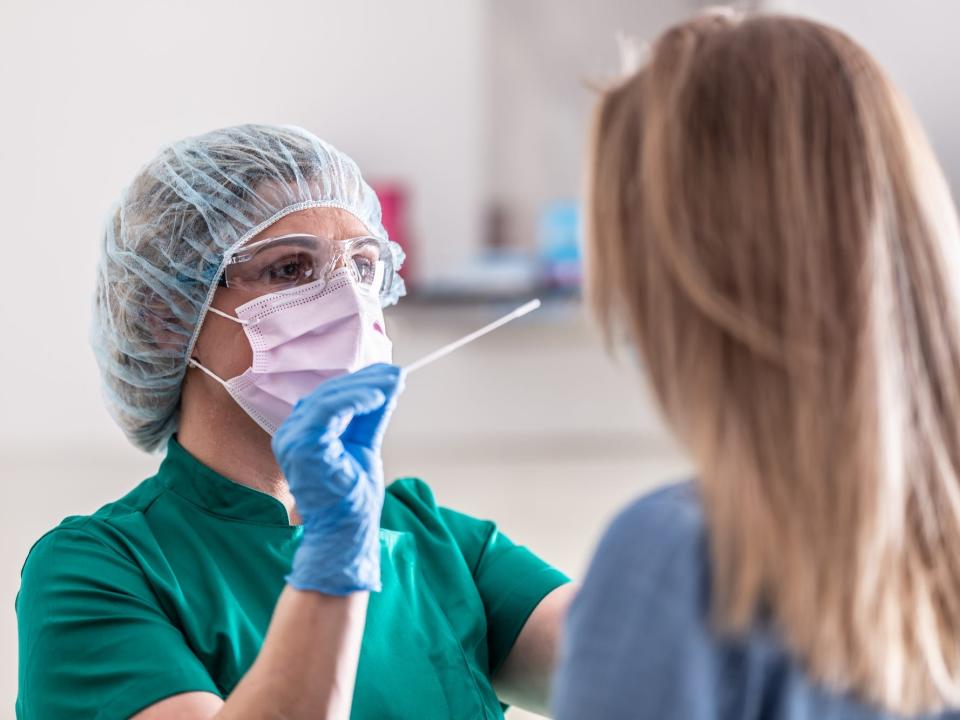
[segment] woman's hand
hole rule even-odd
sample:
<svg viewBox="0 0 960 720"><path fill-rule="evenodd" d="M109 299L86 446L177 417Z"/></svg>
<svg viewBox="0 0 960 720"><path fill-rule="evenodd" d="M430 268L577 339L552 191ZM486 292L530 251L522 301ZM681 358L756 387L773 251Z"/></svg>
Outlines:
<svg viewBox="0 0 960 720"><path fill-rule="evenodd" d="M291 415L279 428L272 442L273 451L288 483L303 521L304 534L286 581L299 590L313 590L332 595L345 595L359 591L380 589L379 525L384 495L383 467L380 452L384 431L404 382L403 370L391 365L379 364L326 382L296 404Z"/></svg>

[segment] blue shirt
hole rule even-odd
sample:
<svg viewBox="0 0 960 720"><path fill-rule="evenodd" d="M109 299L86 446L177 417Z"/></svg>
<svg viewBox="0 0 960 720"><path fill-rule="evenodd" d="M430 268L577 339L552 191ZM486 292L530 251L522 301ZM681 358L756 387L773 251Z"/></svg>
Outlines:
<svg viewBox="0 0 960 720"><path fill-rule="evenodd" d="M710 573L703 513L693 484L665 488L633 503L617 517L602 539L579 595L571 607L561 663L554 683L553 704L556 719L707 720L759 719L794 720L875 720L892 717L812 682L773 631L758 624L743 637L720 637L709 626ZM936 716L960 720L960 712Z"/></svg>

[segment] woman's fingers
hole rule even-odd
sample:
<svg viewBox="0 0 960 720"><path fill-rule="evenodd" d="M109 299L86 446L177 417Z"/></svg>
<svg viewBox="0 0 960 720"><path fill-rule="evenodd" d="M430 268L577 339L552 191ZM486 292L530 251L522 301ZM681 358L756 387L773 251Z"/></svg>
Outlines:
<svg viewBox="0 0 960 720"><path fill-rule="evenodd" d="M318 437L329 429L331 425L339 424L346 415L351 416L373 412L387 403L387 394L378 387L359 386L358 387L328 391L321 395L311 394L298 403L290 417L279 428L277 434L287 436L298 434L312 435Z"/></svg>
<svg viewBox="0 0 960 720"><path fill-rule="evenodd" d="M395 366L381 364L366 368L350 375L338 377L323 384L296 404L290 416L279 428L274 439L274 451L279 454L293 443L325 444L349 431L349 440L374 448L382 437L384 427L403 383L403 371Z"/></svg>
<svg viewBox="0 0 960 720"><path fill-rule="evenodd" d="M342 435L344 442L352 442L364 445L372 449L379 449L390 417L396 407L398 395L402 390L402 383L394 387L394 392L386 397L386 401L380 407L365 414L357 414L347 425Z"/></svg>
<svg viewBox="0 0 960 720"><path fill-rule="evenodd" d="M382 364L375 364L352 373L336 377L320 385L312 394L322 394L327 391L337 390L360 386L381 386L385 384L395 384L404 374L402 369L394 365Z"/></svg>

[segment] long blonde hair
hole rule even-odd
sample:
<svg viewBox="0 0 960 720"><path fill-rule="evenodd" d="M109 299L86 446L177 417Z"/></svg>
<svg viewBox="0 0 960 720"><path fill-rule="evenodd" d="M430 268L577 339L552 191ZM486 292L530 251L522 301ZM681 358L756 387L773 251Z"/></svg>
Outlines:
<svg viewBox="0 0 960 720"><path fill-rule="evenodd" d="M891 711L910 713L960 704L960 268L960 232L947 185L923 133L903 99L867 52L837 30L797 18L709 14L672 28L656 42L645 67L603 94L596 117L588 197L590 295L607 333L623 328L638 347L664 415L697 464L707 516L712 561L714 618L724 630L742 630L762 614L770 619L813 678Z"/></svg>

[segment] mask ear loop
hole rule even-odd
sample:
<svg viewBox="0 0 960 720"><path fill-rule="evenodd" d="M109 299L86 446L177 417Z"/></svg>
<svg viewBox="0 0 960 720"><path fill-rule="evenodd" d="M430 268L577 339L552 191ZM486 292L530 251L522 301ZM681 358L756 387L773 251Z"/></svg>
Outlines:
<svg viewBox="0 0 960 720"><path fill-rule="evenodd" d="M191 356L188 360L188 366L197 368L219 383L227 389L228 383ZM208 311L235 322L244 326L251 324L249 321L238 318L222 311L210 305L207 309Z"/></svg>
<svg viewBox="0 0 960 720"><path fill-rule="evenodd" d="M228 386L227 382L207 368L198 361L192 357L188 359L188 366L194 367L199 369L227 389Z"/></svg>
<svg viewBox="0 0 960 720"><path fill-rule="evenodd" d="M241 325L247 325L251 324L250 321L244 320L240 318L234 316L222 311L212 306L208 307L208 311L235 322Z"/></svg>

